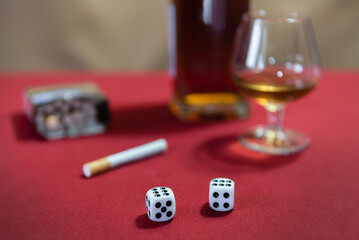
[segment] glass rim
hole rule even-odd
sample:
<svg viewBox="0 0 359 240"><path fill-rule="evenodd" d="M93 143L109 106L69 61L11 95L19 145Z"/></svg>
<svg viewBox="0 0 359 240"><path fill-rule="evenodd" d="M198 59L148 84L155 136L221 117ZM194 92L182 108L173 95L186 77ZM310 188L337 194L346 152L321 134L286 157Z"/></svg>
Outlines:
<svg viewBox="0 0 359 240"><path fill-rule="evenodd" d="M257 19L268 22L283 23L292 23L305 22L311 19L306 15L298 12L280 11L271 11L261 10L257 10L255 11L251 11L244 13L243 18L243 19L247 20L251 20L251 19L255 20Z"/></svg>

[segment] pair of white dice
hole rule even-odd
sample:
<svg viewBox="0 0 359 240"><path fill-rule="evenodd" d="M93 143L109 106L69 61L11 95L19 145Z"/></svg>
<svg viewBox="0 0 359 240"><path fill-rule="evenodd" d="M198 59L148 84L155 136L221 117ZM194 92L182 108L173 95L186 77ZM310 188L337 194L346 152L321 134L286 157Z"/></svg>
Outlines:
<svg viewBox="0 0 359 240"><path fill-rule="evenodd" d="M174 216L176 212L176 206L175 197L173 192L170 188L166 187L156 187L147 191L146 196L146 204L147 214L149 218L153 221L160 222L171 220ZM218 178L211 180L209 188L209 204L210 208L214 210L223 212L232 210L234 207L234 183L232 180L225 178Z"/></svg>

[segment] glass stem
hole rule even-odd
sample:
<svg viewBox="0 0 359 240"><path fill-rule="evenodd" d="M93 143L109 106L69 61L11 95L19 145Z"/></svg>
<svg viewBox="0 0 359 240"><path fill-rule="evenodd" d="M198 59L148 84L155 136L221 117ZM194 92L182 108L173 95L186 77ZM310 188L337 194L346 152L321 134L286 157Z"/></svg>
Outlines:
<svg viewBox="0 0 359 240"><path fill-rule="evenodd" d="M282 132L283 128L284 112L284 105L276 105L275 107L271 106L266 107L267 113L267 126L268 130L271 130L278 133L278 132Z"/></svg>
<svg viewBox="0 0 359 240"><path fill-rule="evenodd" d="M267 107L266 105L267 115L267 124L268 124L264 134L265 136L266 141L275 146L281 146L284 144L286 136L283 130L284 109L284 105L268 105Z"/></svg>

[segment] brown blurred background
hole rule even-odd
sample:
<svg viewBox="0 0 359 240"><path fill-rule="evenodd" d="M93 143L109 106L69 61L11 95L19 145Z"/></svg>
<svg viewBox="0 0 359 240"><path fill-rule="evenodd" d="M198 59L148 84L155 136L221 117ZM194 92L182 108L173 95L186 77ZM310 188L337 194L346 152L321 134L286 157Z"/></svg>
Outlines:
<svg viewBox="0 0 359 240"><path fill-rule="evenodd" d="M29 71L96 70L109 71L143 69L167 69L167 6L170 0L63 0L59 1L37 0L1 0L0 5L0 71ZM324 66L328 68L359 68L359 0L304 0L300 1L292 0L251 0L252 11L257 9L274 10L298 11L308 15L312 18L316 35Z"/></svg>

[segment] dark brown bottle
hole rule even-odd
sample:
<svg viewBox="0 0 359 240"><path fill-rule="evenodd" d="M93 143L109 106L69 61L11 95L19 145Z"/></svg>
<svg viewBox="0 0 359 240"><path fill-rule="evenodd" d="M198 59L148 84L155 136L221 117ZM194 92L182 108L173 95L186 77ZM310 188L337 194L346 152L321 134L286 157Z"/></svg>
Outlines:
<svg viewBox="0 0 359 240"><path fill-rule="evenodd" d="M232 82L231 59L233 52L236 31L244 12L248 11L248 0L173 0L169 8L169 41L170 63L170 76L173 82L173 87L174 93L170 105L171 111L181 119L194 121L202 119L213 118L225 119L243 117L247 115L248 109L247 103L238 95Z"/></svg>

